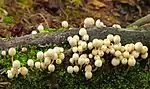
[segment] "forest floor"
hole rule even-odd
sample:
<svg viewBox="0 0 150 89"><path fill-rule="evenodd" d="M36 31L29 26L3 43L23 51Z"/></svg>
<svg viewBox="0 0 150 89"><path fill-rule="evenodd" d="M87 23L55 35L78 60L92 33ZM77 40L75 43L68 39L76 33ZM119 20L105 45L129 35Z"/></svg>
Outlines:
<svg viewBox="0 0 150 89"><path fill-rule="evenodd" d="M138 19L150 13L150 1L148 0L97 0L1 0L0 3L0 19L1 17L0 24L0 37L7 38L5 37L17 36L21 36L26 34L30 34L33 30L37 30L37 26L41 23L43 24L45 28L60 28L61 26L61 21L66 20L69 22L69 27L79 27L83 26L83 20L87 17L92 17L95 19L99 19L107 25L105 26L111 26L116 23L122 25L120 26L125 27L127 26Z"/></svg>

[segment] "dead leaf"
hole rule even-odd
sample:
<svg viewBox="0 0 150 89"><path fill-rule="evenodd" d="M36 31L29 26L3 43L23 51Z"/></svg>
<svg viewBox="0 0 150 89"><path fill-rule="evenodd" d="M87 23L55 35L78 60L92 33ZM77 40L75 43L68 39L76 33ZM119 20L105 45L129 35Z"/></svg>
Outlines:
<svg viewBox="0 0 150 89"><path fill-rule="evenodd" d="M96 0L90 0L87 5L89 5L87 6L91 9L96 9L105 8L107 5L104 3L100 1Z"/></svg>

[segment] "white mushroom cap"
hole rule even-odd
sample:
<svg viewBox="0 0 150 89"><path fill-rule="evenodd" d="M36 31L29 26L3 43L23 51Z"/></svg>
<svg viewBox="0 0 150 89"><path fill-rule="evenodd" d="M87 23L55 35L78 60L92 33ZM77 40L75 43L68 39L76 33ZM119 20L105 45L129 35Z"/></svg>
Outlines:
<svg viewBox="0 0 150 89"><path fill-rule="evenodd" d="M92 41L94 47L101 47L103 44L103 40L99 39L101 40L95 39Z"/></svg>
<svg viewBox="0 0 150 89"><path fill-rule="evenodd" d="M45 54L41 51L40 50L37 54L37 58L39 59L43 59L44 55Z"/></svg>
<svg viewBox="0 0 150 89"><path fill-rule="evenodd" d="M26 52L27 50L26 46L25 48L24 46L21 50L22 52Z"/></svg>
<svg viewBox="0 0 150 89"><path fill-rule="evenodd" d="M4 49L2 52L1 50L1 55L6 56L6 51Z"/></svg>
<svg viewBox="0 0 150 89"><path fill-rule="evenodd" d="M104 41L104 45L109 46L110 46L111 41L108 39L104 39L103 43Z"/></svg>
<svg viewBox="0 0 150 89"><path fill-rule="evenodd" d="M122 27L118 24L113 24L113 26L111 27L116 28L120 28Z"/></svg>
<svg viewBox="0 0 150 89"><path fill-rule="evenodd" d="M141 52L142 53L146 53L148 51L148 47L147 46L143 46Z"/></svg>
<svg viewBox="0 0 150 89"><path fill-rule="evenodd" d="M115 35L114 38L114 40L113 40L115 44L116 44L120 43L121 39L119 35Z"/></svg>
<svg viewBox="0 0 150 89"><path fill-rule="evenodd" d="M87 17L86 19L85 17L84 24L86 27L90 27L94 25L95 22L93 18L89 17Z"/></svg>
<svg viewBox="0 0 150 89"><path fill-rule="evenodd" d="M83 52L83 47L82 46L78 46L78 52Z"/></svg>
<svg viewBox="0 0 150 89"><path fill-rule="evenodd" d="M40 62L35 62L35 67L39 69L40 69Z"/></svg>
<svg viewBox="0 0 150 89"><path fill-rule="evenodd" d="M96 67L101 67L102 65L102 60L96 60L94 64L95 64Z"/></svg>
<svg viewBox="0 0 150 89"><path fill-rule="evenodd" d="M71 66L68 66L67 69L68 74L69 73L73 73L73 69L75 69Z"/></svg>
<svg viewBox="0 0 150 89"><path fill-rule="evenodd" d="M84 41L88 41L89 39L89 35L87 34L85 36L84 34L82 38Z"/></svg>
<svg viewBox="0 0 150 89"><path fill-rule="evenodd" d="M82 36L87 35L87 30L85 28L81 28L79 31L79 35Z"/></svg>
<svg viewBox="0 0 150 89"><path fill-rule="evenodd" d="M98 50L94 49L93 48L92 53L93 55L97 55L98 54Z"/></svg>
<svg viewBox="0 0 150 89"><path fill-rule="evenodd" d="M28 66L33 67L34 65L34 61L31 59L30 58L27 62Z"/></svg>
<svg viewBox="0 0 150 89"><path fill-rule="evenodd" d="M139 52L143 49L143 44L141 42L137 42L135 45L135 50Z"/></svg>
<svg viewBox="0 0 150 89"><path fill-rule="evenodd" d="M130 56L129 52L128 51L124 51L126 52L123 52L123 55L125 58L129 58Z"/></svg>
<svg viewBox="0 0 150 89"><path fill-rule="evenodd" d="M125 63L126 65L128 61L127 58L123 58L121 61L121 63L125 65Z"/></svg>
<svg viewBox="0 0 150 89"><path fill-rule="evenodd" d="M135 51L132 51L131 55L135 57L136 58L138 58L140 54L140 53L134 50Z"/></svg>
<svg viewBox="0 0 150 89"><path fill-rule="evenodd" d="M92 72L88 71L84 73L86 74L85 75L86 79L91 79L92 77Z"/></svg>
<svg viewBox="0 0 150 89"><path fill-rule="evenodd" d="M114 66L116 66L120 64L120 60L116 58L114 58L111 60L111 64Z"/></svg>
<svg viewBox="0 0 150 89"><path fill-rule="evenodd" d="M56 59L56 64L61 64L62 62L62 60L60 59Z"/></svg>
<svg viewBox="0 0 150 89"><path fill-rule="evenodd" d="M67 28L68 28L68 22L66 21L62 21L61 23L62 27Z"/></svg>
<svg viewBox="0 0 150 89"><path fill-rule="evenodd" d="M72 36L69 36L67 39L68 43L72 38Z"/></svg>
<svg viewBox="0 0 150 89"><path fill-rule="evenodd" d="M100 60L100 56L99 55L95 55L94 58L96 60Z"/></svg>
<svg viewBox="0 0 150 89"><path fill-rule="evenodd" d="M69 44L72 46L76 46L77 44L77 40L73 38L69 40Z"/></svg>
<svg viewBox="0 0 150 89"><path fill-rule="evenodd" d="M34 30L30 33L33 34L37 34L37 31Z"/></svg>
<svg viewBox="0 0 150 89"><path fill-rule="evenodd" d="M76 41L79 41L80 39L78 35L74 35L73 38L74 39L76 39Z"/></svg>
<svg viewBox="0 0 150 89"><path fill-rule="evenodd" d="M92 42L89 42L88 45L88 49L92 50L91 49L93 48L93 46Z"/></svg>
<svg viewBox="0 0 150 89"><path fill-rule="evenodd" d="M87 48L87 44L84 40L81 44L82 48L85 49Z"/></svg>
<svg viewBox="0 0 150 89"><path fill-rule="evenodd" d="M106 52L108 48L107 47L106 45L102 45L101 48L102 51L105 52Z"/></svg>
<svg viewBox="0 0 150 89"><path fill-rule="evenodd" d="M65 54L63 53L61 53L58 55L61 60L63 60L65 58Z"/></svg>
<svg viewBox="0 0 150 89"><path fill-rule="evenodd" d="M85 58L79 58L78 60L78 64L81 65L83 65L85 62Z"/></svg>
<svg viewBox="0 0 150 89"><path fill-rule="evenodd" d="M39 31L44 30L44 27L41 22L40 24L37 28Z"/></svg>
<svg viewBox="0 0 150 89"><path fill-rule="evenodd" d="M28 69L25 67L21 67L20 73L24 76L28 74Z"/></svg>
<svg viewBox="0 0 150 89"><path fill-rule="evenodd" d="M45 65L49 65L51 63L51 59L48 57L47 56L44 60Z"/></svg>
<svg viewBox="0 0 150 89"><path fill-rule="evenodd" d="M128 65L131 66L135 66L136 62L135 58L134 57L130 57L128 60Z"/></svg>
<svg viewBox="0 0 150 89"><path fill-rule="evenodd" d="M148 53L147 52L142 54L141 53L141 58L144 59L146 59L148 57Z"/></svg>
<svg viewBox="0 0 150 89"><path fill-rule="evenodd" d="M12 71L8 72L7 77L10 79L12 79L14 76L12 72L10 72Z"/></svg>
<svg viewBox="0 0 150 89"><path fill-rule="evenodd" d="M93 58L93 55L91 54L87 55L90 57L88 58Z"/></svg>
<svg viewBox="0 0 150 89"><path fill-rule="evenodd" d="M55 68L56 67L52 64L51 63L48 67L48 69L50 72L54 72Z"/></svg>
<svg viewBox="0 0 150 89"><path fill-rule="evenodd" d="M115 56L118 57L122 55L122 54L118 49L115 53Z"/></svg>
<svg viewBox="0 0 150 89"><path fill-rule="evenodd" d="M104 23L99 20L101 19L96 20L96 23L95 24L97 28L106 27L106 25L104 25Z"/></svg>
<svg viewBox="0 0 150 89"><path fill-rule="evenodd" d="M10 56L14 56L16 53L16 49L12 47L10 49L9 47L8 53Z"/></svg>
<svg viewBox="0 0 150 89"><path fill-rule="evenodd" d="M90 63L90 59L89 58L85 58L85 64L89 64Z"/></svg>
<svg viewBox="0 0 150 89"><path fill-rule="evenodd" d="M78 66L74 66L73 69L73 71L77 73L79 71L79 67Z"/></svg>
<svg viewBox="0 0 150 89"><path fill-rule="evenodd" d="M85 68L86 73L88 71L92 71L92 66L90 65L86 65Z"/></svg>
<svg viewBox="0 0 150 89"><path fill-rule="evenodd" d="M77 46L73 46L75 47L72 47L72 50L75 54L78 50L78 47Z"/></svg>
<svg viewBox="0 0 150 89"><path fill-rule="evenodd" d="M70 58L69 61L72 65L74 63L74 59L72 58Z"/></svg>
<svg viewBox="0 0 150 89"><path fill-rule="evenodd" d="M113 41L114 37L112 34L108 34L110 35L107 35L107 39L110 39L108 40Z"/></svg>
<svg viewBox="0 0 150 89"><path fill-rule="evenodd" d="M79 54L78 53L74 53L72 56L73 60L78 60L79 58Z"/></svg>
<svg viewBox="0 0 150 89"><path fill-rule="evenodd" d="M20 66L20 61L18 60L13 61L13 65L12 63L13 68L19 68Z"/></svg>
<svg viewBox="0 0 150 89"><path fill-rule="evenodd" d="M100 50L98 50L98 55L101 57L105 56L104 55L104 51Z"/></svg>

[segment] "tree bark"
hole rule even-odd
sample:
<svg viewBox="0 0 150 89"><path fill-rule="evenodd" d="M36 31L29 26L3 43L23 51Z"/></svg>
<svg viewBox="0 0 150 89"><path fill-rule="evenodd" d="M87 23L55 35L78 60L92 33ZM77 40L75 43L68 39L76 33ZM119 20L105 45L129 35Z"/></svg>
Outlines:
<svg viewBox="0 0 150 89"><path fill-rule="evenodd" d="M8 39L0 39L0 50L4 50L9 48L12 47L17 47L27 45L37 45L35 46L50 44L48 45L52 45L56 44L58 46L62 46L63 44L63 43L67 42L67 37L70 36L77 35L79 30L79 28L75 28L71 30L60 31L49 33L41 33L33 35L26 35L21 37L17 37ZM108 34L119 35L121 36L121 42L123 45L129 43L135 43L140 41L141 42L149 48L150 48L150 31L135 31L123 29L109 28L90 28L87 30L90 37L90 41L95 38L105 39L106 38Z"/></svg>

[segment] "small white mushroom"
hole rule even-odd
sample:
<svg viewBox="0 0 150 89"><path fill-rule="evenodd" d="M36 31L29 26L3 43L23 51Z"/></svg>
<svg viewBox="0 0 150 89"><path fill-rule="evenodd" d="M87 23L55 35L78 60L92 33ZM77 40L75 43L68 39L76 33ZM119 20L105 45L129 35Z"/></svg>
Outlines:
<svg viewBox="0 0 150 89"><path fill-rule="evenodd" d="M122 54L118 49L115 53L115 56L118 57L122 55Z"/></svg>
<svg viewBox="0 0 150 89"><path fill-rule="evenodd" d="M110 39L108 40L113 41L114 40L114 36L112 34L108 34L110 35L107 35L107 39Z"/></svg>
<svg viewBox="0 0 150 89"><path fill-rule="evenodd" d="M73 60L78 60L79 58L79 54L78 53L74 53L72 56Z"/></svg>
<svg viewBox="0 0 150 89"><path fill-rule="evenodd" d="M72 47L77 45L77 40L73 38L69 40L69 43Z"/></svg>
<svg viewBox="0 0 150 89"><path fill-rule="evenodd" d="M47 65L49 65L51 63L51 59L48 57L47 56L44 60L44 64Z"/></svg>
<svg viewBox="0 0 150 89"><path fill-rule="evenodd" d="M113 24L113 26L111 27L116 28L120 28L122 27L118 24Z"/></svg>
<svg viewBox="0 0 150 89"><path fill-rule="evenodd" d="M104 39L103 43L104 41L104 45L109 46L110 46L111 41L108 39Z"/></svg>
<svg viewBox="0 0 150 89"><path fill-rule="evenodd" d="M141 58L144 59L146 59L148 57L148 53L147 52L142 54L141 53Z"/></svg>
<svg viewBox="0 0 150 89"><path fill-rule="evenodd" d="M78 47L77 46L73 46L75 47L72 47L72 50L75 54L78 50Z"/></svg>
<svg viewBox="0 0 150 89"><path fill-rule="evenodd" d="M72 65L74 63L74 59L72 58L70 58L69 61Z"/></svg>
<svg viewBox="0 0 150 89"><path fill-rule="evenodd" d="M114 66L118 66L120 64L120 60L116 58L114 58L111 60L111 64Z"/></svg>
<svg viewBox="0 0 150 89"><path fill-rule="evenodd" d="M102 60L98 59L99 60L96 60L94 64L95 64L96 67L101 67L102 65Z"/></svg>
<svg viewBox="0 0 150 89"><path fill-rule="evenodd" d="M105 56L104 55L104 51L100 50L98 50L98 55L101 57Z"/></svg>
<svg viewBox="0 0 150 89"><path fill-rule="evenodd" d="M68 22L66 21L62 21L61 23L62 27L67 28L68 28Z"/></svg>
<svg viewBox="0 0 150 89"><path fill-rule="evenodd" d="M126 65L128 61L127 58L123 58L121 61L121 63L125 65L125 63Z"/></svg>
<svg viewBox="0 0 150 89"><path fill-rule="evenodd" d="M135 51L132 51L131 55L135 57L136 58L138 58L140 54L140 53L134 50Z"/></svg>
<svg viewBox="0 0 150 89"><path fill-rule="evenodd" d="M37 54L37 58L39 59L43 59L44 55L45 54L41 51L40 50Z"/></svg>
<svg viewBox="0 0 150 89"><path fill-rule="evenodd" d="M40 69L40 64L41 66L40 62L35 62L35 67L39 69Z"/></svg>
<svg viewBox="0 0 150 89"><path fill-rule="evenodd" d="M141 52L141 51L143 48L143 44L141 42L137 42L135 45L135 50L139 52Z"/></svg>
<svg viewBox="0 0 150 89"><path fill-rule="evenodd" d="M13 57L16 53L16 49L14 47L10 47L12 48L9 48L8 53L11 57L11 61L13 62Z"/></svg>
<svg viewBox="0 0 150 89"><path fill-rule="evenodd" d="M30 33L34 35L35 34L37 34L37 31L34 30Z"/></svg>
<svg viewBox="0 0 150 89"><path fill-rule="evenodd" d="M84 23L85 27L92 27L93 26L95 22L93 18L89 17L87 17L86 19L85 17Z"/></svg>
<svg viewBox="0 0 150 89"><path fill-rule="evenodd" d="M41 22L40 24L37 28L39 31L44 30L44 27Z"/></svg>
<svg viewBox="0 0 150 89"><path fill-rule="evenodd" d="M30 58L27 62L28 66L33 67L34 65L34 61L31 59Z"/></svg>
<svg viewBox="0 0 150 89"><path fill-rule="evenodd" d="M82 46L78 46L78 52L83 52L83 47Z"/></svg>
<svg viewBox="0 0 150 89"><path fill-rule="evenodd" d="M120 43L121 39L119 35L115 35L113 40L115 44L116 44Z"/></svg>
<svg viewBox="0 0 150 89"><path fill-rule="evenodd" d="M146 53L148 51L148 47L147 46L143 46L141 52L142 53Z"/></svg>
<svg viewBox="0 0 150 89"><path fill-rule="evenodd" d="M94 60L100 60L100 56L99 55L95 55L94 58Z"/></svg>
<svg viewBox="0 0 150 89"><path fill-rule="evenodd" d="M76 39L76 41L79 41L80 39L78 35L74 35L73 38L74 39Z"/></svg>
<svg viewBox="0 0 150 89"><path fill-rule="evenodd" d="M88 55L89 58L93 58L93 55L91 54Z"/></svg>
<svg viewBox="0 0 150 89"><path fill-rule="evenodd" d="M91 79L92 77L92 72L88 71L84 73L86 74L85 75L86 79Z"/></svg>
<svg viewBox="0 0 150 89"><path fill-rule="evenodd" d="M92 42L89 42L88 45L88 49L92 50L91 49L93 48L93 46Z"/></svg>
<svg viewBox="0 0 150 89"><path fill-rule="evenodd" d="M97 28L107 27L106 26L105 24L104 26L104 23L100 21L100 19L99 19L97 20L96 20L95 24Z"/></svg>
<svg viewBox="0 0 150 89"><path fill-rule="evenodd" d="M56 64L61 64L62 62L62 60L60 59L56 59Z"/></svg>
<svg viewBox="0 0 150 89"><path fill-rule="evenodd" d="M68 66L67 69L68 74L69 73L73 73L73 69L75 69L71 66Z"/></svg>
<svg viewBox="0 0 150 89"><path fill-rule="evenodd" d="M24 76L28 74L28 69L25 67L21 67L20 73Z"/></svg>
<svg viewBox="0 0 150 89"><path fill-rule="evenodd" d="M2 52L1 50L1 55L6 56L6 51L4 49Z"/></svg>
<svg viewBox="0 0 150 89"><path fill-rule="evenodd" d="M123 52L123 55L125 58L129 58L130 56L129 52L128 51L124 51L126 52Z"/></svg>
<svg viewBox="0 0 150 89"><path fill-rule="evenodd" d="M12 72L10 72L12 71L8 72L7 77L10 79L12 79L14 76Z"/></svg>
<svg viewBox="0 0 150 89"><path fill-rule="evenodd" d="M87 30L85 28L81 28L79 31L79 35L82 36L87 35Z"/></svg>
<svg viewBox="0 0 150 89"><path fill-rule="evenodd" d="M56 67L52 64L51 63L48 67L48 69L50 72L54 72L55 68Z"/></svg>
<svg viewBox="0 0 150 89"><path fill-rule="evenodd" d="M65 58L65 54L63 53L61 53L57 56L62 60Z"/></svg>
<svg viewBox="0 0 150 89"><path fill-rule="evenodd" d="M19 68L20 66L20 61L18 60L13 61L13 65L12 63L13 68Z"/></svg>
<svg viewBox="0 0 150 89"><path fill-rule="evenodd" d="M79 73L79 67L78 66L74 66L73 69L73 71L77 73L78 71Z"/></svg>
<svg viewBox="0 0 150 89"><path fill-rule="evenodd" d="M135 58L134 57L130 57L128 60L128 65L131 66L135 66L136 62Z"/></svg>
<svg viewBox="0 0 150 89"><path fill-rule="evenodd" d="M87 72L90 71L88 72L92 71L92 66L90 65L86 65L85 68L85 72Z"/></svg>
<svg viewBox="0 0 150 89"><path fill-rule="evenodd" d="M89 39L89 35L87 34L85 36L84 34L82 38L84 41L88 41Z"/></svg>
<svg viewBox="0 0 150 89"><path fill-rule="evenodd" d="M98 54L98 50L94 49L93 48L92 53L93 55L97 55Z"/></svg>
<svg viewBox="0 0 150 89"><path fill-rule="evenodd" d="M21 50L22 52L26 52L27 50L26 46L25 48L24 46Z"/></svg>
<svg viewBox="0 0 150 89"><path fill-rule="evenodd" d="M99 39L101 40L95 39L92 41L93 47L101 47L103 44L103 40Z"/></svg>
<svg viewBox="0 0 150 89"><path fill-rule="evenodd" d="M85 62L85 58L79 58L78 61L78 63L81 67Z"/></svg>

